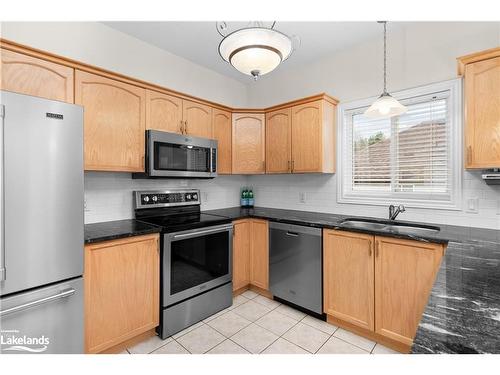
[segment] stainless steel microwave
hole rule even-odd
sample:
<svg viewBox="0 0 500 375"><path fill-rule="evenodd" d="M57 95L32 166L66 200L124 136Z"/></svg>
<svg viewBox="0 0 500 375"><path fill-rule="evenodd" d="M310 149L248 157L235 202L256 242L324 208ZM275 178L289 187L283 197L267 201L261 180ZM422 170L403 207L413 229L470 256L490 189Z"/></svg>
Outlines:
<svg viewBox="0 0 500 375"><path fill-rule="evenodd" d="M146 130L146 144L145 173L134 173L133 178L213 178L217 176L217 140L194 137L185 135L154 130Z"/></svg>

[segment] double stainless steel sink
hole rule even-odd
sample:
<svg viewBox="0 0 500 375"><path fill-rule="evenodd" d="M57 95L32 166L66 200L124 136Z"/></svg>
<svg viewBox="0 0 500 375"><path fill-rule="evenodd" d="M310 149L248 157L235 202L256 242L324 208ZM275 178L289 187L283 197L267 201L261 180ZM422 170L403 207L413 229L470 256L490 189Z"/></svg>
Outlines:
<svg viewBox="0 0 500 375"><path fill-rule="evenodd" d="M440 228L435 226L415 224L403 223L387 220L360 219L354 218L349 218L344 220L340 223L342 227L346 228L361 229L373 231L384 231L409 235L424 235L439 232Z"/></svg>

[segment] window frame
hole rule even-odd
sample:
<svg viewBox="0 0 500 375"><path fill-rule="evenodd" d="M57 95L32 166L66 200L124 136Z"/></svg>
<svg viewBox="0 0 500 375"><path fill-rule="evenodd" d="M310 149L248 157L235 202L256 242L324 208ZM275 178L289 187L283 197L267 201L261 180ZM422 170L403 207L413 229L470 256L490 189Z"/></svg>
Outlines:
<svg viewBox="0 0 500 375"><path fill-rule="evenodd" d="M408 207L451 210L461 210L462 206L463 143L463 132L462 79L458 78L441 82L421 86L396 92L391 95L403 102L412 100L417 101L419 97L424 97L449 92L448 99L448 113L449 125L447 129L448 145L448 157L450 161L450 190L449 199L428 199L433 195L437 197L441 194L425 194L405 192L356 192L348 190L346 182L352 187L352 155L351 130L346 127L351 124L347 117L370 106L378 97L373 97L339 104L337 118L339 125L337 135L340 141L337 153L337 202L344 204L363 204L374 205L403 204Z"/></svg>

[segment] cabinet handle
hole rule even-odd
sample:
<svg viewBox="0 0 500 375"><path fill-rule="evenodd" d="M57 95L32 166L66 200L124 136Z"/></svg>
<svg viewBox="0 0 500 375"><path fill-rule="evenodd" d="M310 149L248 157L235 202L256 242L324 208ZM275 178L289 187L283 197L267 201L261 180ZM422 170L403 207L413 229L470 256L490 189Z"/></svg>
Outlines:
<svg viewBox="0 0 500 375"><path fill-rule="evenodd" d="M188 124L187 120L185 121L184 122L184 129L186 136L188 133Z"/></svg>
<svg viewBox="0 0 500 375"><path fill-rule="evenodd" d="M287 164L288 166L287 171L290 172L291 172L291 164L290 159L287 163L289 164Z"/></svg>
<svg viewBox="0 0 500 375"><path fill-rule="evenodd" d="M468 146L467 151L467 163L470 164L472 163L472 146Z"/></svg>
<svg viewBox="0 0 500 375"><path fill-rule="evenodd" d="M266 169L266 164L265 159L262 163L263 167L263 170L265 173Z"/></svg>
<svg viewBox="0 0 500 375"><path fill-rule="evenodd" d="M367 241L369 242L369 249L368 254L369 252L369 257L373 256L372 255L372 242L371 240Z"/></svg>
<svg viewBox="0 0 500 375"><path fill-rule="evenodd" d="M375 257L377 257L378 259L379 253L379 241L376 241L375 244Z"/></svg>
<svg viewBox="0 0 500 375"><path fill-rule="evenodd" d="M180 120L180 130L181 134L184 134L183 125L183 120Z"/></svg>
<svg viewBox="0 0 500 375"><path fill-rule="evenodd" d="M294 173L294 160L292 160L291 163L291 172Z"/></svg>

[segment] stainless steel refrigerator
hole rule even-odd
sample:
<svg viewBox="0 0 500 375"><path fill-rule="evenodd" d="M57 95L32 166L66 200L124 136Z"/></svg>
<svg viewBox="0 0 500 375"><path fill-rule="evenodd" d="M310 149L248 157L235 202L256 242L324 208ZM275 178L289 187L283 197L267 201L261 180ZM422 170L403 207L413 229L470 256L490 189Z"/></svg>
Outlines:
<svg viewBox="0 0 500 375"><path fill-rule="evenodd" d="M0 90L0 113L1 121L0 138L1 170L0 281L0 348L1 354L14 353L83 353L83 233L84 227L83 204L84 195L83 178L83 110L80 106L8 92Z"/></svg>

